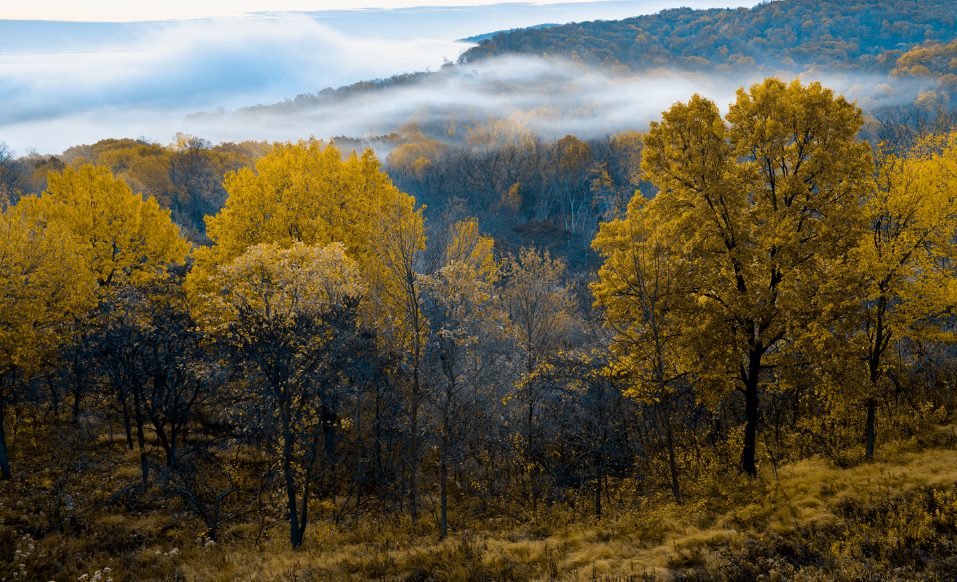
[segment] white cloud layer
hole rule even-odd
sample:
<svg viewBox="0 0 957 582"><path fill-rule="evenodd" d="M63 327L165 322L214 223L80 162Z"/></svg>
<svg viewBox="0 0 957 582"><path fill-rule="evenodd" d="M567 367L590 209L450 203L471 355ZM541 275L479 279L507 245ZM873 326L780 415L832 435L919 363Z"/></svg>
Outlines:
<svg viewBox="0 0 957 582"><path fill-rule="evenodd" d="M157 125L175 127L187 113L219 107L230 109L260 103L272 103L298 94L406 71L440 67L443 56L454 60L467 44L431 39L398 41L347 38L328 27L304 16L276 19L201 21L154 25L120 49L64 53L0 54L0 138L18 148L32 146L42 151L59 151L78 142L117 136L118 129L144 134Z"/></svg>

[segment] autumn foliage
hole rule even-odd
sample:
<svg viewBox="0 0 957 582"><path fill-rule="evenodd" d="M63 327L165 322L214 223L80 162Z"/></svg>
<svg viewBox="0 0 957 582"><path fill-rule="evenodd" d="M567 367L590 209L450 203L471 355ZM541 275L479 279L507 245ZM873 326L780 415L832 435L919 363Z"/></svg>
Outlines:
<svg viewBox="0 0 957 582"><path fill-rule="evenodd" d="M935 454L952 459L953 311L957 297L953 267L957 198L957 133L938 133L903 144L874 144L858 139L866 120L860 108L820 85L769 79L738 92L726 115L701 95L670 107L649 129L586 142L570 135L546 144L516 122L473 123L466 148L442 148L409 124L385 167L370 150L346 155L333 144L309 141L216 148L184 135L168 148L132 142L102 144L82 160L47 174L42 194L12 199L0 215L0 496L0 549L49 579L76 579L95 565L70 546L88 533L111 542L90 555L113 564L113 580L160 577L167 561L194 578L248 574L250 549L297 553L297 568L337 579L531 580L600 572L627 575L612 555L585 556L582 549L617 543L617 553L677 576L737 580L730 573L843 577L858 567L895 576L888 564L914 549L923 557L907 567L931 580L954 573L943 555L957 527L953 487ZM434 211L397 187L386 170L432 197L446 197ZM221 187L225 201L205 215L202 229L188 216ZM876 470L887 483L887 499L846 493L865 489ZM895 474L898 460L924 475L917 490ZM190 162L190 178L166 184L160 175ZM203 182L211 171L223 177L220 187Z"/></svg>

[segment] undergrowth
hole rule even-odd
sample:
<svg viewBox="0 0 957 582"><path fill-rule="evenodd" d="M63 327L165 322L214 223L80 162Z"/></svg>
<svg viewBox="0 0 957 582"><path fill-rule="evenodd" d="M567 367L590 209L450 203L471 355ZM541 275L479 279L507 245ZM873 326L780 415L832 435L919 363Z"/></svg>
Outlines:
<svg viewBox="0 0 957 582"><path fill-rule="evenodd" d="M312 523L303 548L290 550L283 520L245 521L224 529L216 540L203 534L203 524L177 500L156 501L138 480L135 456L105 459L93 455L58 458L56 447L44 449L45 434L32 447L18 446L18 466L27 466L27 453L33 454L33 470L0 484L0 579L69 582L150 580L219 581L294 581L489 582L694 580L715 581L915 580L938 581L957 579L957 463L953 427L922 427L882 446L873 462L838 462L825 456L765 468L756 479L718 471L686 486L682 503L675 503L666 489L619 485L619 495L609 494L602 519L592 518L584 508L556 502L505 517L463 513L464 502L453 514L455 523L469 523L442 540L430 515L413 524L407 517L364 512L335 524L334 511Z"/></svg>

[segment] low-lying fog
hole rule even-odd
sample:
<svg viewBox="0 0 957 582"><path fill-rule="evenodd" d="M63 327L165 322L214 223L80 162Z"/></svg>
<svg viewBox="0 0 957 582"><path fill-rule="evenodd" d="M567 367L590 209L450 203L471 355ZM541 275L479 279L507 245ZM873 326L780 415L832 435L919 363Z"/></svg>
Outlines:
<svg viewBox="0 0 957 582"><path fill-rule="evenodd" d="M454 39L499 29L560 20L561 15L581 14L578 20L629 16L673 5L715 6L717 1L634 1L569 5L580 11L518 4L511 19L503 6L389 11L339 12L253 17L244 19L180 21L122 24L0 22L0 41L0 139L21 154L34 147L39 153L59 153L68 147L111 137L143 137L166 143L179 130L214 141L278 140L345 135L356 137L387 133L414 116L421 121L440 120L451 127L490 117L510 117L547 136L577 135L586 138L625 129L642 129L673 103L699 91L726 106L736 88L773 74L794 75L784 71L757 71L748 77L717 83L700 76L672 75L639 78L585 68L560 60L509 58L441 70L441 74L415 86L367 93L348 100L311 107L273 107L253 112L239 108L278 103L327 88L408 72L440 69L445 59L453 61L470 45ZM880 79L821 79L850 98L889 101L894 93ZM38 32L56 26L68 32L45 37ZM211 115L186 117L201 110Z"/></svg>

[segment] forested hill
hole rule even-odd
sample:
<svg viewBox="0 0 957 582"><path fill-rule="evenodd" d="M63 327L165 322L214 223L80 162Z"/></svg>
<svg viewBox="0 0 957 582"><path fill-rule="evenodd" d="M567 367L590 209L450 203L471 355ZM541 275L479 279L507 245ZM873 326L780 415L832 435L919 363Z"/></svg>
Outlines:
<svg viewBox="0 0 957 582"><path fill-rule="evenodd" d="M665 10L655 14L614 21L583 22L542 29L532 28L500 33L463 53L459 62L471 62L495 55L520 54L562 56L587 62L626 66L633 71L664 68L732 73L739 70L766 67L770 74L779 69L794 72L809 69L849 70L859 72L890 72L901 55L918 45L946 44L957 38L957 0L928 0L824 2L817 0L783 0L760 4L752 8L698 10L687 8ZM957 59L941 63L953 73L957 71Z"/></svg>

